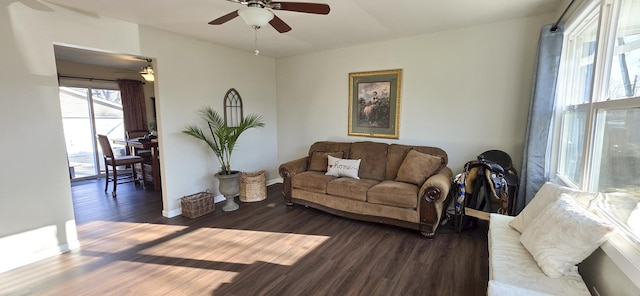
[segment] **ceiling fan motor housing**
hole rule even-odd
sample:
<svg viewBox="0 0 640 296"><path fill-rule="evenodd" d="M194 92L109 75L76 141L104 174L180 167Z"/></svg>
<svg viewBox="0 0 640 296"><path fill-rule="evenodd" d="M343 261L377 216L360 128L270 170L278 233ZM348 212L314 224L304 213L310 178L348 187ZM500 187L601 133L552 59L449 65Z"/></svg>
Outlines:
<svg viewBox="0 0 640 296"><path fill-rule="evenodd" d="M270 10L262 8L248 6L238 10L239 16L244 20L246 24L257 29L266 25L274 18L274 14Z"/></svg>
<svg viewBox="0 0 640 296"><path fill-rule="evenodd" d="M283 20L273 14L271 9L276 10L326 15L330 13L330 8L327 4L304 2L272 2L272 0L226 0L244 5L247 7L228 13L208 23L211 25L221 25L239 16L250 26L256 29L264 26L268 23L280 33L284 33L290 31L291 27L286 24Z"/></svg>

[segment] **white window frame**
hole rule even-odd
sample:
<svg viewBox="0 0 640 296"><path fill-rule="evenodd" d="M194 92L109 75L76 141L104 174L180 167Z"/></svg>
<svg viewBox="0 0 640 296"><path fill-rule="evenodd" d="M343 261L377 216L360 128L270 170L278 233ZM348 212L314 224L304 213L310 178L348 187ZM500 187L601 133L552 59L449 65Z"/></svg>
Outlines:
<svg viewBox="0 0 640 296"><path fill-rule="evenodd" d="M566 22L565 44L563 48L558 84L558 98L567 98L571 92L569 87L575 87L573 72L566 70L566 63L573 60L570 55L575 52L569 50L573 48L568 45L579 31L585 29L587 24L595 14L598 14L598 31L597 35L592 87L589 102L577 104L567 107L564 102L557 102L555 110L555 130L553 140L552 160L555 168L551 175L554 181L573 188L587 190L591 188L592 179L598 174L599 166L593 163L598 151L594 151L596 146L595 131L598 111L634 107L640 107L640 97L611 100L597 100L608 96L609 75L611 70L611 60L613 56L615 44L611 41L615 38L617 18L620 7L620 0L586 0L576 9ZM584 156L580 184L575 183L559 174L560 166L560 154L563 125L563 113L568 110L581 110L587 110L586 130L583 151ZM601 248L611 259L629 278L640 289L640 241L630 233L622 231L612 236ZM615 223L614 219L601 207L595 206L594 208L600 216Z"/></svg>

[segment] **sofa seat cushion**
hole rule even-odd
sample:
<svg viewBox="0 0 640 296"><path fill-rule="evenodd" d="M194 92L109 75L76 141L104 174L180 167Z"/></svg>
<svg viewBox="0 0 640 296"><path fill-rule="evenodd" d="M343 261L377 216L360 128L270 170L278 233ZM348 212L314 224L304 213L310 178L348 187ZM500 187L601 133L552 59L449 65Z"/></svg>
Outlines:
<svg viewBox="0 0 640 296"><path fill-rule="evenodd" d="M520 238L521 234L516 230L510 227L509 224L514 218L509 216L501 215L495 213L490 215L490 219L488 239L489 245L489 281L493 280L501 282L531 290L554 295L590 295L590 294L581 276L577 272L557 278L550 278L542 271L532 256L524 247L520 242Z"/></svg>
<svg viewBox="0 0 640 296"><path fill-rule="evenodd" d="M351 214L362 215L372 217L382 217L415 223L419 223L420 221L419 213L414 209L410 209L384 205L374 204L366 202L318 193L297 189L292 189L292 198L307 201L321 206L345 212ZM347 217L351 217L351 215L347 215Z"/></svg>
<svg viewBox="0 0 640 296"><path fill-rule="evenodd" d="M325 175L323 172L309 171L296 174L292 177L292 188L303 189L309 191L321 193L326 194L327 184L333 180L337 177Z"/></svg>
<svg viewBox="0 0 640 296"><path fill-rule="evenodd" d="M373 186L381 182L370 179L361 179L341 178L333 180L327 184L327 194L351 199L363 201L367 201L367 191Z"/></svg>
<svg viewBox="0 0 640 296"><path fill-rule="evenodd" d="M542 292L540 292L512 285L498 281L490 280L488 284L487 296L501 296L505 295L522 296L554 296L554 295Z"/></svg>
<svg viewBox="0 0 640 296"><path fill-rule="evenodd" d="M413 184L388 180L386 180L369 189L367 196L367 202L374 204L379 204L393 206L407 208L417 208L418 196L419 187Z"/></svg>

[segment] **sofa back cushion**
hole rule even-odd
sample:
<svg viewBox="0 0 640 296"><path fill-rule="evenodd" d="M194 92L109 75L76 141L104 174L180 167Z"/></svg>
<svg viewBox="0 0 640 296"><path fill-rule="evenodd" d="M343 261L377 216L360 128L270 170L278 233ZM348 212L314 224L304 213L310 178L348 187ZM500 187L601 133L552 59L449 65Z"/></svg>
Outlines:
<svg viewBox="0 0 640 296"><path fill-rule="evenodd" d="M398 171L408 152L412 149L414 149L419 152L436 156L441 158L441 163L436 172L443 168L447 166L448 159L447 155L445 151L439 148L427 146L412 146L396 144L391 144L388 148L387 162L386 167L386 180L395 180L397 176Z"/></svg>
<svg viewBox="0 0 640 296"><path fill-rule="evenodd" d="M361 159L359 174L358 174L360 178L377 180L381 181L385 180L388 144L384 143L371 142L367 141L368 142L356 142L352 143L349 158L354 159Z"/></svg>
<svg viewBox="0 0 640 296"><path fill-rule="evenodd" d="M340 142L320 141L312 144L309 150L309 158L311 159L313 152L342 152L342 156L339 158L344 158L346 159L351 158L349 154L351 145L351 143Z"/></svg>
<svg viewBox="0 0 640 296"><path fill-rule="evenodd" d="M336 152L323 152L317 151L312 153L309 159L308 168L309 171L315 171L326 172L328 167L328 155L336 158L342 158L344 153L340 151Z"/></svg>

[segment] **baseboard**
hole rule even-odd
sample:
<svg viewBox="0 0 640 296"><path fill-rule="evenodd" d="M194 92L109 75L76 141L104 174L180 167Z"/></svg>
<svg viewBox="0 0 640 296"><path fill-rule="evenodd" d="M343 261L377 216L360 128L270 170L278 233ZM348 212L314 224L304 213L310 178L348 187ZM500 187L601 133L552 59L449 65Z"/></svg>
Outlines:
<svg viewBox="0 0 640 296"><path fill-rule="evenodd" d="M182 214L182 209L180 208L169 211L165 210L162 211L162 215L167 218L172 218L178 216Z"/></svg>
<svg viewBox="0 0 640 296"><path fill-rule="evenodd" d="M164 217L171 218L178 216L182 214L182 211L180 207L179 209L175 209L170 211L163 210L162 214ZM266 186L269 186L275 184L284 182L282 178L277 178L266 181ZM219 203L224 201L227 199L222 195L218 195L214 197L214 203Z"/></svg>
<svg viewBox="0 0 640 296"><path fill-rule="evenodd" d="M16 254L11 254L9 258L4 258L0 262L0 273L1 273L33 263L50 257L57 256L63 253L68 252L74 249L77 249L80 244L80 241L75 241L68 244L63 244L43 250L35 253L29 254L25 254L21 256L16 256Z"/></svg>
<svg viewBox="0 0 640 296"><path fill-rule="evenodd" d="M283 179L281 178L274 178L276 179L272 179L266 182L267 187L268 186L278 183L283 183Z"/></svg>

